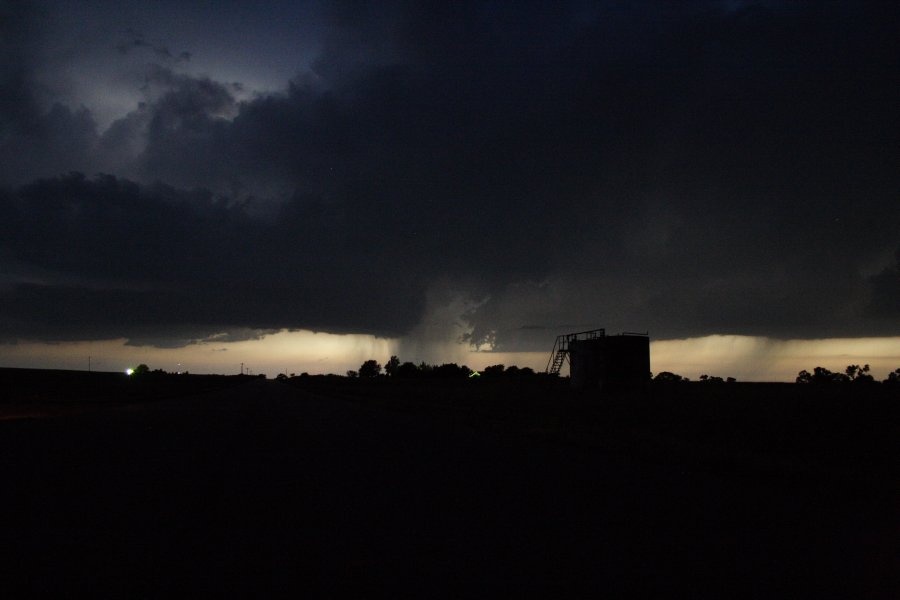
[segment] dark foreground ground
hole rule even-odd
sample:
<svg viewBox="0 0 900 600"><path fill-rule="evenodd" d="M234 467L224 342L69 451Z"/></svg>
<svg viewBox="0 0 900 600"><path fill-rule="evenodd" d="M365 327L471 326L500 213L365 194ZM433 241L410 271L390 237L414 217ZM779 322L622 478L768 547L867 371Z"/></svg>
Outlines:
<svg viewBox="0 0 900 600"><path fill-rule="evenodd" d="M43 593L165 597L190 593L260 595L290 592L332 596L349 592L361 597L401 592L431 597L476 597L523 592L580 596L896 598L900 573L896 407L885 397L797 397L794 386L730 388L727 394L697 387L657 390L648 397L623 397L602 402L556 389L417 384L401 388L318 381L284 383L254 379L169 380L139 389L118 377L104 384L91 383L52 406L54 383L31 396L33 417L0 421L0 486L4 586L24 585L30 596ZM8 374L18 389L5 400L23 416L27 383Z"/></svg>

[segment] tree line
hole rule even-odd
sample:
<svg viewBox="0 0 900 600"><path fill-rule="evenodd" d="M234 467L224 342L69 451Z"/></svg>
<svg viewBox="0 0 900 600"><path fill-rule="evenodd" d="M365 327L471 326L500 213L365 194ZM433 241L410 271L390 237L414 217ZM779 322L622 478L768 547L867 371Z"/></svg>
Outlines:
<svg viewBox="0 0 900 600"><path fill-rule="evenodd" d="M812 373L806 370L801 370L796 379L796 383L807 384L868 384L875 383L875 379L870 373L870 366L866 364L861 367L857 365L848 365L843 373L839 372L834 372L822 367L815 367ZM883 384L894 385L900 385L900 367L888 374L887 378L882 381Z"/></svg>
<svg viewBox="0 0 900 600"><path fill-rule="evenodd" d="M796 383L807 384L836 384L855 383L860 384L875 383L875 378L871 375L869 364L862 365L848 365L843 372L834 372L822 367L815 367L812 373L806 370L801 370L795 380ZM690 382L689 378L667 371L663 371L654 376L650 374L652 381L665 383L680 382ZM732 377L725 378L704 374L699 377L699 382L714 383L732 383L737 380ZM888 374L887 378L882 381L883 384L894 385L900 385L900 367Z"/></svg>
<svg viewBox="0 0 900 600"><path fill-rule="evenodd" d="M507 378L526 378L540 376L550 376L527 367L507 366L502 364L492 365L480 371L476 371L465 365L461 366L455 363L448 363L433 365L423 362L417 364L408 361L401 363L397 356L391 356L384 367L374 359L367 360L356 370L347 371L346 376L351 378L370 379L379 378L414 379L418 378L445 379L461 379L470 377ZM831 371L822 367L815 367L812 373L805 370L800 371L796 379L796 383L826 384L843 383L874 383L875 379L870 373L870 365L848 365L843 373ZM690 378L666 371L655 374L649 373L650 380L661 383L690 382ZM700 383L736 383L735 377L723 377L705 374L698 377ZM900 386L900 367L890 373L881 383Z"/></svg>
<svg viewBox="0 0 900 600"><path fill-rule="evenodd" d="M383 367L374 359L369 359L362 363L358 370L349 370L346 374L348 378L372 379L381 377L399 379L460 379L480 377L495 378L501 377L510 378L527 378L541 376L546 374L536 372L529 367L507 366L500 364L489 366L480 371L474 370L465 365L459 365L455 363L445 363L438 365L432 365L423 361L418 364L407 361L402 363L397 356L391 356Z"/></svg>
<svg viewBox="0 0 900 600"><path fill-rule="evenodd" d="M654 376L650 373L650 379L656 382L668 383L679 382L691 382L690 378L686 377L667 371L663 371ZM737 380L733 377L723 378L719 376L713 376L706 374L699 375L699 381L705 383L733 383Z"/></svg>

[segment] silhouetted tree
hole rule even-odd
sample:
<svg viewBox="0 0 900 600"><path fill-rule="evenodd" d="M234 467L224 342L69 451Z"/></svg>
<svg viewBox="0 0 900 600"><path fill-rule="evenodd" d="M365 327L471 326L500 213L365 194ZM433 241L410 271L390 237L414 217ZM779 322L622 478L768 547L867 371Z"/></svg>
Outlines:
<svg viewBox="0 0 900 600"><path fill-rule="evenodd" d="M835 373L823 367L815 367L812 374L805 370L800 371L796 379L796 383L828 384L846 382L850 381L849 376L843 373Z"/></svg>
<svg viewBox="0 0 900 600"><path fill-rule="evenodd" d="M893 385L900 385L900 368L898 368L888 374L888 376L883 382L884 384Z"/></svg>
<svg viewBox="0 0 900 600"><path fill-rule="evenodd" d="M400 361L396 355L392 355L383 368L388 376L395 376L396 372L400 365Z"/></svg>
<svg viewBox="0 0 900 600"><path fill-rule="evenodd" d="M149 373L150 371L148 365L142 363L137 366L134 370L134 375L145 375Z"/></svg>
<svg viewBox="0 0 900 600"><path fill-rule="evenodd" d="M360 366L358 374L360 378L375 378L381 373L381 366L375 359L369 359Z"/></svg>
<svg viewBox="0 0 900 600"><path fill-rule="evenodd" d="M397 378L410 379L420 376L420 369L413 363L407 361L398 366L394 374Z"/></svg>
<svg viewBox="0 0 900 600"><path fill-rule="evenodd" d="M706 374L702 374L704 375L700 375L699 379L701 382L716 383L723 383L724 381L722 377L712 376Z"/></svg>
<svg viewBox="0 0 900 600"><path fill-rule="evenodd" d="M492 377L501 376L504 372L505 366L501 364L496 365L492 365L487 367L482 371L482 375L488 377Z"/></svg>
<svg viewBox="0 0 900 600"><path fill-rule="evenodd" d="M848 365L845 371L849 381L859 383L869 383L874 382L874 377L869 373L870 369L869 365L867 363L862 367L855 365Z"/></svg>
<svg viewBox="0 0 900 600"><path fill-rule="evenodd" d="M686 380L681 376L668 371L664 371L659 373L654 377L654 381L661 382L680 382Z"/></svg>
<svg viewBox="0 0 900 600"><path fill-rule="evenodd" d="M359 373L357 371L353 370L349 370L345 373L348 378L357 378L359 377Z"/></svg>
<svg viewBox="0 0 900 600"><path fill-rule="evenodd" d="M432 373L435 377L448 379L453 378L466 378L471 371L466 367L461 367L455 363L445 363L433 369Z"/></svg>
<svg viewBox="0 0 900 600"><path fill-rule="evenodd" d="M848 365L844 373L832 372L825 368L819 367L815 367L812 374L804 370L799 373L797 379L797 383L811 383L822 384L845 383L855 382L862 383L874 382L874 378L869 372L871 367L867 364L861 367L858 365Z"/></svg>

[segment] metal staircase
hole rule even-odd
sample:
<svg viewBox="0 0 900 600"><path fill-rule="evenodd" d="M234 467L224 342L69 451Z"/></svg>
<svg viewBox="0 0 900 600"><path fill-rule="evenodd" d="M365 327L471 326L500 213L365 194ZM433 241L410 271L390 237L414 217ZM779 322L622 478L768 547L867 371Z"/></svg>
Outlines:
<svg viewBox="0 0 900 600"><path fill-rule="evenodd" d="M559 335L556 339L546 370L546 373L553 375L558 375L562 367L568 356L568 342L565 335Z"/></svg>
<svg viewBox="0 0 900 600"><path fill-rule="evenodd" d="M605 329L595 329L595 330L566 334L557 336L545 372L551 375L558 375L563 365L567 360L569 356L569 342L582 339L593 339L605 336Z"/></svg>

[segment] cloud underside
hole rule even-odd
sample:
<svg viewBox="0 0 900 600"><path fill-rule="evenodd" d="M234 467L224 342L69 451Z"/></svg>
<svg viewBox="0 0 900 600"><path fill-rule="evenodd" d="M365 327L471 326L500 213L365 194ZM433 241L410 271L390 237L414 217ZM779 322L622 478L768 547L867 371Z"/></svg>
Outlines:
<svg viewBox="0 0 900 600"><path fill-rule="evenodd" d="M548 335L592 327L648 331L658 338L724 333L806 338L900 334L900 224L896 15L878 3L774 8L747 3L728 10L713 2L678 8L650 3L619 9L500 12L481 7L438 11L391 9L378 21L336 10L313 71L300 74L283 92L238 102L234 85L186 75L171 64L148 66L143 74L145 102L101 132L88 108L43 102L39 92L40 54L22 51L43 41L27 29L2 47L17 58L3 61L0 116L0 337L53 340L126 337L136 343L179 345L222 335L247 336L285 328L404 337L429 319L429 294L438 286L468 300L459 316L474 344L492 343L497 349L544 349ZM14 14L0 24L11 32Z"/></svg>

